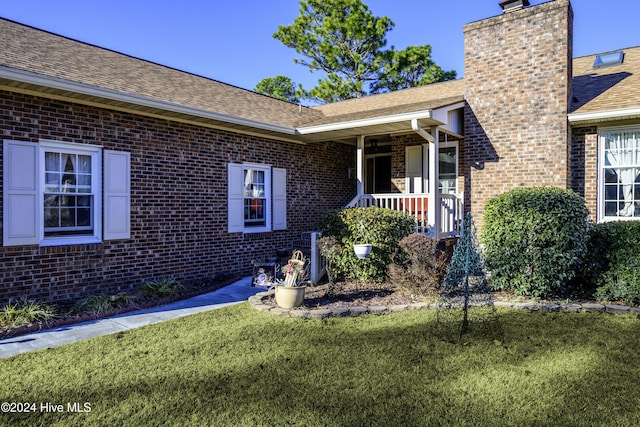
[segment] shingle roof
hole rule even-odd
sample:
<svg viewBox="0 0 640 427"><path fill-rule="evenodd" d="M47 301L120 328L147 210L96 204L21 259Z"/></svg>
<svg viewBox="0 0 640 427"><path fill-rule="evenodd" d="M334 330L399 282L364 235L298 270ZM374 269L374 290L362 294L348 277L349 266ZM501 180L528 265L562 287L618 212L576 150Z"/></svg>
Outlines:
<svg viewBox="0 0 640 427"><path fill-rule="evenodd" d="M586 113L621 109L633 107L640 107L640 46L620 50L624 52L623 64L593 69L593 65L596 55L575 58L573 62L573 99L571 113Z"/></svg>
<svg viewBox="0 0 640 427"><path fill-rule="evenodd" d="M463 89L461 81L444 83L310 108L278 100L220 82L47 32L8 20L0 18L0 65L37 74L170 103L254 121L291 128L403 113L438 107L462 100Z"/></svg>
<svg viewBox="0 0 640 427"><path fill-rule="evenodd" d="M298 128L424 111L454 104L464 100L464 79L452 81L313 107L303 107L220 82L47 32L8 20L0 18L0 66L128 94L237 118L274 125L293 130ZM575 58L573 62L573 100L570 113L606 111L640 106L640 47L624 49L624 62L620 65L597 69L591 68L596 55Z"/></svg>
<svg viewBox="0 0 640 427"><path fill-rule="evenodd" d="M321 116L319 112L275 99L213 80L167 67L40 30L0 18L0 65L69 81L86 84L182 105L262 122L293 127L301 118L305 121Z"/></svg>

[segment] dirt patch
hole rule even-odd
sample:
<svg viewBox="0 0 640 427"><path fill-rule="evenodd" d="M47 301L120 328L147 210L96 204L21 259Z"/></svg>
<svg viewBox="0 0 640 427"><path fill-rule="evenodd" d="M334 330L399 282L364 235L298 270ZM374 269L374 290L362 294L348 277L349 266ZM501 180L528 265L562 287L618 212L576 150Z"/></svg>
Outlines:
<svg viewBox="0 0 640 427"><path fill-rule="evenodd" d="M405 289L395 285L384 283L366 284L356 281L334 283L332 288L328 283L312 286L308 286L305 291L304 306L310 309L323 309L346 308L357 306L380 306L403 305L418 302L433 302L436 298L429 298L413 295ZM263 301L264 304L276 307L275 298L272 297Z"/></svg>

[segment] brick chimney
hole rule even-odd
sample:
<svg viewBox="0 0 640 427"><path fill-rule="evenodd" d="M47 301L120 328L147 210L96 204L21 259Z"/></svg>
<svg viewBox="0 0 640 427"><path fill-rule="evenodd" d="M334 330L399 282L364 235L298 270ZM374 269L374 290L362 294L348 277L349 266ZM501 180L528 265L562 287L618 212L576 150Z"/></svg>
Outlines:
<svg viewBox="0 0 640 427"><path fill-rule="evenodd" d="M570 142L567 115L571 93L573 13L569 0L555 0L530 7L527 0L506 0L499 3L507 13L468 24L464 27L465 45L465 140L461 153L465 177L465 202L467 209L471 209L479 228L482 224L483 205L491 198L513 188L545 185L570 188Z"/></svg>

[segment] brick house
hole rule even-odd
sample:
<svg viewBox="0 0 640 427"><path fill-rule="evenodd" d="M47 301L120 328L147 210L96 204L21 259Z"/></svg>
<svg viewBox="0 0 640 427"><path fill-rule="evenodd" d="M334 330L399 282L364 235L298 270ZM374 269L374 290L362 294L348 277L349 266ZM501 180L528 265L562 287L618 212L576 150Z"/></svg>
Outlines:
<svg viewBox="0 0 640 427"><path fill-rule="evenodd" d="M315 107L302 107L0 18L0 96L2 243L0 250L0 298L44 298L59 300L94 293L132 289L149 279L173 276L181 280L198 280L218 274L249 274L252 260L267 258L317 229L319 214L336 207L376 205L412 213L420 230L441 237L457 233L463 210L471 210L480 225L485 201L516 186L549 185L570 188L585 197L593 221L640 218L640 47L574 59L572 55L572 10L569 0L556 0L530 7L527 0L501 1L504 14L465 25L465 79Z"/></svg>

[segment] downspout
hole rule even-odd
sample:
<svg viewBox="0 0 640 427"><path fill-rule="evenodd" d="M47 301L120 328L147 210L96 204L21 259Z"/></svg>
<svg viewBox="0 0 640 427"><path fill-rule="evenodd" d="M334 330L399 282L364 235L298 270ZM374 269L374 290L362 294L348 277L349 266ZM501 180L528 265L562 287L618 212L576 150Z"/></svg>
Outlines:
<svg viewBox="0 0 640 427"><path fill-rule="evenodd" d="M434 129L434 135L427 132L419 126L417 119L411 119L411 129L428 142L429 146L429 187L428 192L430 196L430 201L433 205L429 205L427 215L430 228L430 233L434 238L439 239L441 231L441 223L440 219L441 215L440 209L441 203L438 188L439 164L438 160L439 154L439 137L438 133L439 131L437 125Z"/></svg>

